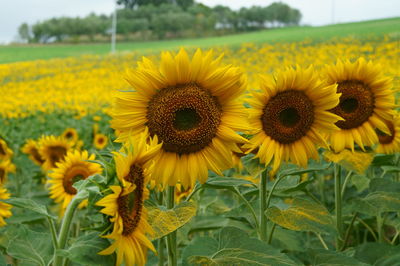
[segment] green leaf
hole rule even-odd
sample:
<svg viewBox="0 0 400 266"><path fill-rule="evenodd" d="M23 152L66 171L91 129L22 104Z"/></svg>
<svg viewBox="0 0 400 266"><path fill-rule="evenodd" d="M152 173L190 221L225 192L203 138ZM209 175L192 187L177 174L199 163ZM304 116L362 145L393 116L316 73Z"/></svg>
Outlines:
<svg viewBox="0 0 400 266"><path fill-rule="evenodd" d="M215 240L210 238L198 240L194 240L184 251L184 258L183 256L184 265L190 264L191 265L260 265L298 265L294 261L274 247L254 238L250 238L246 232L234 227L226 227L220 231L218 239L218 245L216 245ZM203 248L201 240L206 241L205 246Z"/></svg>
<svg viewBox="0 0 400 266"><path fill-rule="evenodd" d="M400 211L400 193L390 192L377 191L369 194L365 197L361 199L356 199L353 201L355 206L354 207L359 212L370 215L375 216L380 214L380 213L393 211L394 212Z"/></svg>
<svg viewBox="0 0 400 266"><path fill-rule="evenodd" d="M396 166L383 166L381 167L384 172L400 172L400 167Z"/></svg>
<svg viewBox="0 0 400 266"><path fill-rule="evenodd" d="M389 179L379 178L375 178L370 180L370 191L373 192L381 191L384 192L396 192L400 193L400 184L399 182L395 182Z"/></svg>
<svg viewBox="0 0 400 266"><path fill-rule="evenodd" d="M110 246L110 242L105 239L99 237L98 233L94 232L77 238L67 250L57 251L59 255L61 251L64 252L63 256L80 265L115 265L115 260L114 256L108 256L98 255L99 252Z"/></svg>
<svg viewBox="0 0 400 266"><path fill-rule="evenodd" d="M153 240L160 238L178 229L184 225L191 220L194 215L196 214L197 208L196 204L193 202L183 202L173 207L175 208L168 210L164 210L156 207L148 208L148 220L150 224L154 231L154 235L151 236Z"/></svg>
<svg viewBox="0 0 400 266"><path fill-rule="evenodd" d="M7 248L7 254L15 258L23 261L27 263L33 263L34 265L47 266L50 261L53 257L53 246L50 234L46 233L37 232L30 230L25 226L20 226L18 230L18 235L15 236L15 238L11 239Z"/></svg>
<svg viewBox="0 0 400 266"><path fill-rule="evenodd" d="M287 176L292 176L301 175L307 173L314 172L323 171L327 169L326 167L322 168L315 168L301 169L297 168L291 169L287 169L279 172L277 176L277 178L281 178Z"/></svg>
<svg viewBox="0 0 400 266"><path fill-rule="evenodd" d="M215 189L224 189L232 187L236 187L244 185L254 185L253 183L247 180L242 179L238 178L226 177L214 177L216 178L211 178L202 186L211 187Z"/></svg>
<svg viewBox="0 0 400 266"><path fill-rule="evenodd" d="M395 156L393 155L384 155L378 154L380 155L375 155L375 156L371 164L371 165L376 166L393 165L394 165L395 161Z"/></svg>
<svg viewBox="0 0 400 266"><path fill-rule="evenodd" d="M400 250L400 246L393 246L388 244L380 243L364 243L356 248L354 257L359 260L363 262L375 265L398 265L399 259L396 262L395 258L399 258ZM390 263L393 259L396 263L392 264Z"/></svg>
<svg viewBox="0 0 400 266"><path fill-rule="evenodd" d="M320 249L322 250L310 250L311 262L312 260L311 265L324 265L357 266L367 266L368 264L363 263L352 257L350 257L344 254L337 251Z"/></svg>
<svg viewBox="0 0 400 266"><path fill-rule="evenodd" d="M36 202L30 199L18 198L11 198L5 201L15 207L17 207L29 210L50 218L53 219L57 219L57 217L50 214L49 213L47 210L46 206L39 204Z"/></svg>
<svg viewBox="0 0 400 266"><path fill-rule="evenodd" d="M361 175L353 174L350 178L350 182L355 186L358 192L361 192L365 190L369 187L370 179L365 176L366 175Z"/></svg>
<svg viewBox="0 0 400 266"><path fill-rule="evenodd" d="M287 209L280 209L274 206L267 209L266 214L269 219L275 223L283 227L291 230L300 231L310 231L318 233L324 232L331 233L334 229L334 224L333 219L326 208L324 206L311 201L299 198L295 198L291 204Z"/></svg>

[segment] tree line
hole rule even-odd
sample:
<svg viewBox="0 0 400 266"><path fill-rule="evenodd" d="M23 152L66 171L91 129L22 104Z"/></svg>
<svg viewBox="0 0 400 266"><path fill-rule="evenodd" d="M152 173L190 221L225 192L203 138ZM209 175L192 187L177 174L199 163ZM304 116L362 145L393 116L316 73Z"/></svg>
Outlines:
<svg viewBox="0 0 400 266"><path fill-rule="evenodd" d="M283 2L276 2L266 7L254 6L236 11L226 6L219 5L212 8L200 3L196 3L192 0L118 0L121 7L117 11L117 36L119 40L149 40L190 37L212 36L240 32L293 25L298 25L301 19L301 14L299 10L292 8ZM24 41L31 43L66 42L82 42L107 41L110 35L112 15L97 15L93 13L85 17L65 17L53 18L30 25L24 23L18 28L19 38Z"/></svg>

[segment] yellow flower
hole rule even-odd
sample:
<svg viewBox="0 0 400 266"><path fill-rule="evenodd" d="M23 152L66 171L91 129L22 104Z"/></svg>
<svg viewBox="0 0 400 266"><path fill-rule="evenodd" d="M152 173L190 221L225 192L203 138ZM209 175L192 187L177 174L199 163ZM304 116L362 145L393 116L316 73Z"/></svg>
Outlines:
<svg viewBox="0 0 400 266"><path fill-rule="evenodd" d="M395 153L400 152L400 115L398 114L390 121L385 121L386 124L389 129L391 134L389 135L379 130L377 130L377 132L379 143L376 149L377 154L378 153L391 154Z"/></svg>
<svg viewBox="0 0 400 266"><path fill-rule="evenodd" d="M36 164L40 166L42 166L45 161L41 156L39 153L39 145L37 141L30 139L28 139L25 144L22 148L22 152L30 156L28 157Z"/></svg>
<svg viewBox="0 0 400 266"><path fill-rule="evenodd" d="M62 160L67 153L71 148L72 144L65 139L61 137L49 136L43 136L39 141L39 153L41 157L44 161L42 168L46 171L56 167L56 163Z"/></svg>
<svg viewBox="0 0 400 266"><path fill-rule="evenodd" d="M4 219L5 218L7 218L11 216L12 214L10 210L12 207L11 205L3 202L2 201L10 198L10 194L8 193L6 188L2 187L1 183L0 186L0 227L7 225Z"/></svg>
<svg viewBox="0 0 400 266"><path fill-rule="evenodd" d="M13 165L9 159L5 160L0 160L0 186L5 183L8 173L15 173L15 169L16 170L14 163Z"/></svg>
<svg viewBox="0 0 400 266"><path fill-rule="evenodd" d="M5 141L6 140L4 140L0 138L0 160L9 159L12 157L13 153L14 152L10 149Z"/></svg>
<svg viewBox="0 0 400 266"><path fill-rule="evenodd" d="M251 125L255 130L249 144L243 146L257 152L255 158L259 158L261 163L268 164L273 161L273 173L278 169L282 161L290 161L306 168L309 158L318 159L317 145L324 145L325 141L320 132L334 130L338 128L333 124L341 118L327 111L338 105L340 95L336 93L336 84L327 86L323 84L319 80L312 67L305 69L298 68L297 70L290 68L277 74L274 79L261 75L261 92L253 92L253 99L247 100L251 104L249 121Z"/></svg>
<svg viewBox="0 0 400 266"><path fill-rule="evenodd" d="M107 255L117 252L117 265L121 265L124 260L125 265L143 265L146 263L147 251L149 249L155 252L154 247L145 234L152 234L153 231L147 221L147 211L144 205L144 201L149 198L149 192L146 186L150 180L150 176L152 164L150 160L157 154L161 147L157 142L151 139L148 146L146 143L148 132L144 132L138 139L131 139L121 151L114 153L114 157L116 165L117 176L120 181L122 186L109 186L113 193L106 196L97 203L98 206L104 207L101 212L112 217L110 220L113 224L113 229L111 233L104 237L115 240L111 246L100 252L101 255Z"/></svg>
<svg viewBox="0 0 400 266"><path fill-rule="evenodd" d="M100 133L96 133L94 137L94 143L93 143L95 148L98 149L103 149L107 146L108 138L106 135Z"/></svg>
<svg viewBox="0 0 400 266"><path fill-rule="evenodd" d="M375 131L375 127L387 134L390 134L390 130L384 122L386 120L392 120L395 105L393 92L391 91L392 84L391 80L383 75L382 66L372 63L371 61L367 62L363 58L359 58L355 63L338 61L336 65L326 67L326 71L327 84L338 84L337 92L341 93L339 105L332 109L331 112L344 118L346 120L335 123L341 129L329 135L329 139L332 147L335 152L339 152L346 148L348 148L354 151L354 143L358 144L364 150L364 145L371 146L378 143L378 137Z"/></svg>
<svg viewBox="0 0 400 266"><path fill-rule="evenodd" d="M68 128L61 134L61 138L62 137L67 140L74 144L78 141L79 136L77 130L73 128Z"/></svg>
<svg viewBox="0 0 400 266"><path fill-rule="evenodd" d="M193 188L191 188L185 189L180 183L176 184L174 192L175 192L175 202L178 203L182 201L184 199L190 195L193 190Z"/></svg>
<svg viewBox="0 0 400 266"><path fill-rule="evenodd" d="M101 166L96 163L88 162L88 160L95 160L95 154L89 155L87 151L82 151L82 152L75 150L67 153L67 154L61 162L56 163L57 167L52 169L53 171L48 174L48 181L50 193L50 198L54 199L56 203L62 203L62 211L65 210L68 205L77 192L75 188L72 186L75 182L86 179L90 176L97 174L101 174L102 170ZM88 201L85 201L79 206L82 207L86 205Z"/></svg>
<svg viewBox="0 0 400 266"><path fill-rule="evenodd" d="M232 167L232 151L241 152L236 143L244 143L248 141L235 132L247 130L246 111L238 100L245 89L246 81L240 69L230 66L224 66L220 65L221 57L213 60L211 51L205 54L198 49L191 60L182 48L174 58L168 51L161 54L161 67L156 66L146 57L131 74L127 79L135 91L120 92L116 102L113 114L112 127L121 131L116 141L123 142L148 128L150 136L157 136L163 145L157 157L158 165L154 170L154 177L159 184L172 186L179 182L186 188L193 187L197 179L203 184L207 179L209 169L221 175L221 171Z"/></svg>

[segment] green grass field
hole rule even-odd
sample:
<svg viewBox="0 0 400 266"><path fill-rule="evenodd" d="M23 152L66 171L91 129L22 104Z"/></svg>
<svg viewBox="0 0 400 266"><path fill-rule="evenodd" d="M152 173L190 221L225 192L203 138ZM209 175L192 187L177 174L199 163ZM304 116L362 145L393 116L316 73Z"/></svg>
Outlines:
<svg viewBox="0 0 400 266"><path fill-rule="evenodd" d="M139 51L143 53L154 51L173 49L182 46L208 47L215 46L235 46L245 42L263 43L268 42L288 42L299 41L308 38L318 41L337 37L354 36L361 39L372 35L378 37L388 34L400 36L400 17L394 18L361 22L341 24L317 27L297 27L276 29L240 34L218 37L161 41L141 42L117 43L117 51ZM0 46L0 63L7 63L11 62L74 56L86 54L105 54L110 52L110 46L107 42L100 44L57 45L18 45Z"/></svg>

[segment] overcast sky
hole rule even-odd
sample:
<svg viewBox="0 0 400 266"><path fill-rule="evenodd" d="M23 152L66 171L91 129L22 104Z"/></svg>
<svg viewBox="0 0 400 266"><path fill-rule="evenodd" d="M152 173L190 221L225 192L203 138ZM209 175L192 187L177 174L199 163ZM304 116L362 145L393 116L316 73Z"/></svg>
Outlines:
<svg viewBox="0 0 400 266"><path fill-rule="evenodd" d="M31 24L48 18L60 16L85 16L91 12L109 14L111 13L114 7L114 0L0 0L0 43L12 41L17 36L17 29L19 25L25 22ZM300 9L303 15L301 24L318 25L330 24L333 20L336 23L366 20L380 18L393 17L400 16L400 0L298 0L285 0L283 1L293 7ZM254 5L266 6L277 0L196 0L196 2L201 2L210 6L214 6L219 4L228 5L233 9L238 9L244 6L248 7Z"/></svg>

